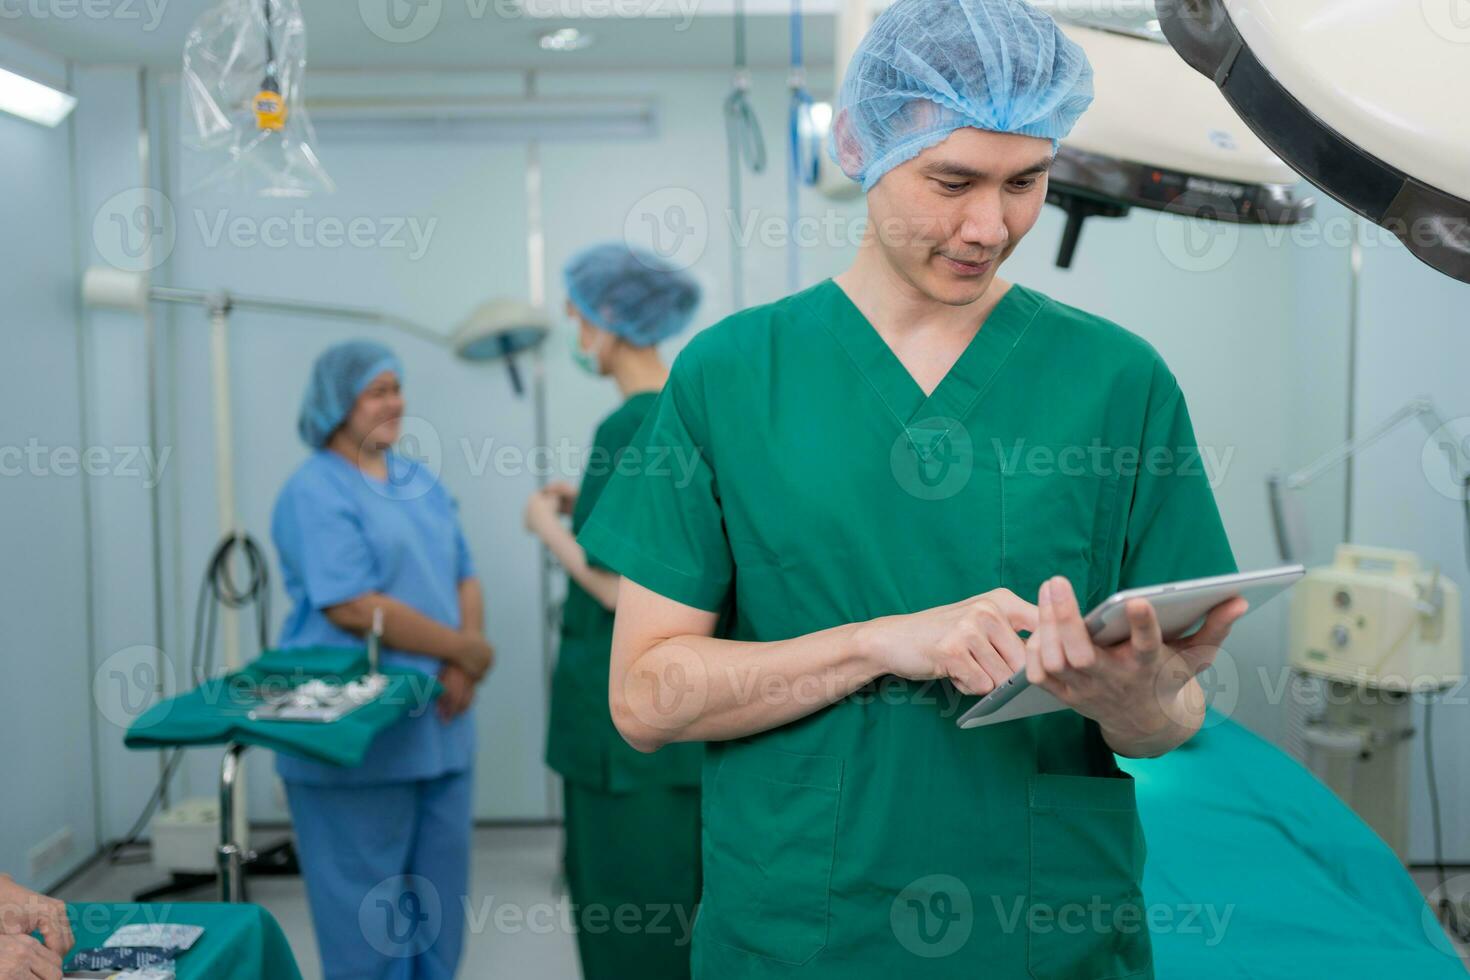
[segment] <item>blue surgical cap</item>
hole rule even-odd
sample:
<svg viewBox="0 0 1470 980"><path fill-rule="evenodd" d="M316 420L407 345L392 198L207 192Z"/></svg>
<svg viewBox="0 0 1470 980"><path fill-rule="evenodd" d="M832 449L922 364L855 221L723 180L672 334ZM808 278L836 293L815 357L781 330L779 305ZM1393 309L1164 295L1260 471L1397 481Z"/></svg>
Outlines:
<svg viewBox="0 0 1470 980"><path fill-rule="evenodd" d="M298 431L303 441L313 448L321 448L349 415L358 397L373 379L385 371L392 371L401 381L403 377L402 364L394 353L383 345L368 341L349 341L332 346L319 355L314 365L302 403L298 421Z"/></svg>
<svg viewBox="0 0 1470 980"><path fill-rule="evenodd" d="M574 256L565 266L564 275L568 297L589 323L619 335L635 346L644 347L654 345L684 329L690 321L701 297L700 287L689 275L660 260L651 253L622 244L609 243L591 247Z"/></svg>
<svg viewBox="0 0 1470 980"><path fill-rule="evenodd" d="M844 171L868 191L884 174L964 127L1052 139L1053 145L1068 132L1092 101L1092 71L1083 49L1060 31L1053 19L1022 0L898 0L876 19L851 61L841 90L828 150Z"/></svg>

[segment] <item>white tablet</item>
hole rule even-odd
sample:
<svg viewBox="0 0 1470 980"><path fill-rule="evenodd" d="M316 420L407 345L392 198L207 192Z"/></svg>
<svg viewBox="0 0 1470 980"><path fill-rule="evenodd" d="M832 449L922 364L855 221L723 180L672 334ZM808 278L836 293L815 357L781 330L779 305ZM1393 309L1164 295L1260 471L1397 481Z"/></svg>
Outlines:
<svg viewBox="0 0 1470 980"><path fill-rule="evenodd" d="M1084 619L1095 643L1104 647L1127 640L1130 630L1126 615L1126 603L1133 599L1148 599L1153 606L1166 642L1189 634L1202 624L1207 613L1216 606L1238 596L1248 600L1252 612L1295 583L1306 571L1300 563L1262 570L1201 578L1120 591L1098 605ZM957 721L961 729L993 724L1058 710L1067 706L1042 688L1030 686L1023 668L973 706Z"/></svg>

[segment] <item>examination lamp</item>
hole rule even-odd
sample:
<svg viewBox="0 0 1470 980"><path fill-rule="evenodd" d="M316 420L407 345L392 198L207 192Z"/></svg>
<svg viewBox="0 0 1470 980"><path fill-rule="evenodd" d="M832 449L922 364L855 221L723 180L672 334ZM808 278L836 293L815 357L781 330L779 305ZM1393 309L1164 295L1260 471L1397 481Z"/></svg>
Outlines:
<svg viewBox="0 0 1470 980"><path fill-rule="evenodd" d="M1389 230L1420 260L1456 280L1470 282L1470 167L1470 114L1463 109L1464 94L1470 86L1470 59L1464 57L1470 26L1456 22L1448 5L1436 16L1427 4L1404 2L1344 3L1340 0L1155 0L1162 32L1182 59L1216 85L1228 103L1265 144L1297 172L1357 214Z"/></svg>
<svg viewBox="0 0 1470 980"><path fill-rule="evenodd" d="M514 355L539 346L545 339L549 330L548 320L536 307L513 300L496 299L483 303L466 318L450 337L449 343L456 355L470 362L485 362L504 357L513 388L518 396L523 393L523 386Z"/></svg>
<svg viewBox="0 0 1470 980"><path fill-rule="evenodd" d="M1094 70L1094 101L1059 147L1050 175L1047 200L1068 214L1056 265L1070 268L1083 223L1088 217L1122 217L1135 206L1185 217L1243 224L1295 225L1311 216L1313 203L1294 195L1299 176L1249 131L1211 84L1180 62L1152 21L1070 19L1059 10L1057 19L1063 32L1085 50Z"/></svg>

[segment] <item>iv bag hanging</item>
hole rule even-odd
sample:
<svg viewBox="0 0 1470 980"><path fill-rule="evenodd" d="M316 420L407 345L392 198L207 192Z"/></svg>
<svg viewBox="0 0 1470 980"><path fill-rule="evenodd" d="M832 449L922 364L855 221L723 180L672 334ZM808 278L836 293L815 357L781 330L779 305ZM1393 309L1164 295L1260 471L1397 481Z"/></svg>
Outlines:
<svg viewBox="0 0 1470 980"><path fill-rule="evenodd" d="M306 35L298 0L224 0L200 16L187 35L183 56L181 109L183 144L193 151L203 176L192 182L191 190L210 189L272 197L300 197L336 189L314 151L315 133L305 109L302 87L306 58Z"/></svg>

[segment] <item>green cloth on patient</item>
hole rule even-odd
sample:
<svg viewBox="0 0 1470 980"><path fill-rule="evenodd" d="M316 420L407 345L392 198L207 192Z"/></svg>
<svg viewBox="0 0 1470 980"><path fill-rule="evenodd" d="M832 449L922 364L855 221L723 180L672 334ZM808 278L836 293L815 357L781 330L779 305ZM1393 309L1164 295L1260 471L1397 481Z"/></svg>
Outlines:
<svg viewBox="0 0 1470 980"><path fill-rule="evenodd" d="M318 647L266 651L260 658L239 671L206 681L194 690L152 706L133 723L124 739L127 748L152 749L177 746L222 744L229 742L258 746L344 767L358 766L375 736L407 713L429 711L441 690L436 679L415 670L385 667L382 672L390 681L382 696L329 723L249 719L248 714L261 703L252 691L262 684L278 688L293 687L313 678L341 683L366 673L366 655L363 649Z"/></svg>
<svg viewBox="0 0 1470 980"><path fill-rule="evenodd" d="M1429 910L1420 891L1389 846L1326 786L1281 750L1212 710L1202 731L1183 746L1157 759L1119 759L1120 766L1134 777L1137 803L1148 846L1143 888L1158 979L1267 980L1307 977L1465 979L1465 970Z"/></svg>
<svg viewBox="0 0 1470 980"><path fill-rule="evenodd" d="M180 903L146 905L79 903L66 906L78 949L99 948L116 929L125 925L175 924L200 926L205 930L190 950L180 953L176 962L177 980L300 980L299 970L283 931L268 911L252 904Z"/></svg>

